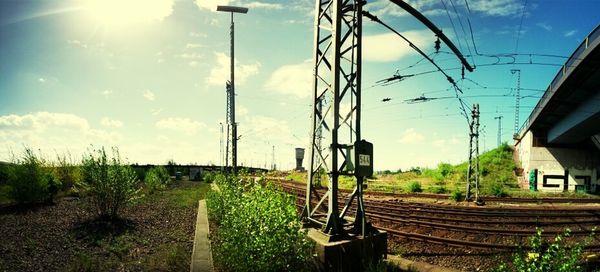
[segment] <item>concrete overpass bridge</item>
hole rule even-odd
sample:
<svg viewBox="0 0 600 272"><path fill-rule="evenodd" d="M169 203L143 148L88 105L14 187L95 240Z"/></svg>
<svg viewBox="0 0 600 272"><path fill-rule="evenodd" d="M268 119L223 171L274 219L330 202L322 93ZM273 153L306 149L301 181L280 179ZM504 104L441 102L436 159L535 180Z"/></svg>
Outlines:
<svg viewBox="0 0 600 272"><path fill-rule="evenodd" d="M589 34L562 67L554 78L515 138L515 155L520 162L525 174L525 178L531 180L536 185L538 190L551 191L573 191L577 190L600 191L600 132L600 24Z"/></svg>

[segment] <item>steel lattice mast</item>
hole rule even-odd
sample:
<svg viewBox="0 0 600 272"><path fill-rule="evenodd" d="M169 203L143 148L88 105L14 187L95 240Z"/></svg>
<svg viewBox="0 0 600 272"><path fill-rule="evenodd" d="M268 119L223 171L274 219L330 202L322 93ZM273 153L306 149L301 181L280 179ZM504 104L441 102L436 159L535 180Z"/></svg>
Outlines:
<svg viewBox="0 0 600 272"><path fill-rule="evenodd" d="M511 73L513 74L517 73L517 86L515 96L515 111L514 130L513 139L517 140L519 136L518 133L520 122L519 118L520 106L520 87L521 71L518 69L511 69Z"/></svg>
<svg viewBox="0 0 600 272"><path fill-rule="evenodd" d="M480 202L479 193L479 178L480 174L479 169L479 128L480 124L479 121L480 113L479 108L479 104L474 104L471 113L470 131L469 135L470 139L469 146L469 162L467 172L467 184L466 195L465 199L470 202L471 198L471 184L475 184L475 201L479 203Z"/></svg>
<svg viewBox="0 0 600 272"><path fill-rule="evenodd" d="M353 166L350 160L353 141L360 139L361 71L361 49L362 21L361 14L364 1L348 0L316 0L315 15L313 99L311 125L311 146L305 208L302 216L304 220L323 225L325 234L338 235L343 234L342 218L354 199L357 198L358 210L355 225L364 233L365 221L362 202L362 178L358 178L357 186L341 212L338 206L338 180L341 175L353 176ZM328 191L322 196L315 189L320 184L322 169L329 175ZM315 214L318 208L325 203L327 199L327 216L324 221ZM322 140L329 140L332 145L322 148Z"/></svg>

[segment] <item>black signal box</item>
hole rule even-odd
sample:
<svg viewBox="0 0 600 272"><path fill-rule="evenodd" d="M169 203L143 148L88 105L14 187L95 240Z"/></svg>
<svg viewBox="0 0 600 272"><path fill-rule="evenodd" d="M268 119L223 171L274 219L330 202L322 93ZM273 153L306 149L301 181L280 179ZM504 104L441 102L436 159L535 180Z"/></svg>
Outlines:
<svg viewBox="0 0 600 272"><path fill-rule="evenodd" d="M369 177L373 175L373 144L364 140L359 140L354 143L354 161L355 166L354 175L358 177Z"/></svg>

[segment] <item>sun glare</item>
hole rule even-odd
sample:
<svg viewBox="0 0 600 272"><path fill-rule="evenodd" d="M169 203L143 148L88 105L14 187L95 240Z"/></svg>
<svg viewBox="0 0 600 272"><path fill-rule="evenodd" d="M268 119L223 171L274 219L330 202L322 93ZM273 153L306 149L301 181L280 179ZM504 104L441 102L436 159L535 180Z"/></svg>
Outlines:
<svg viewBox="0 0 600 272"><path fill-rule="evenodd" d="M98 25L118 27L123 27L160 21L172 13L173 0L84 0L84 7L87 12L87 16L94 21Z"/></svg>

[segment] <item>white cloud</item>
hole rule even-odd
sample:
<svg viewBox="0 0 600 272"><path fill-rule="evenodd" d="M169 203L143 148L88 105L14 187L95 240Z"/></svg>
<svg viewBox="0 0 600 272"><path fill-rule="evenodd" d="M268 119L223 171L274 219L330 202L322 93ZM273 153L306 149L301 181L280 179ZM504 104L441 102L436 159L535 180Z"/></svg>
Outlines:
<svg viewBox="0 0 600 272"><path fill-rule="evenodd" d="M150 101L154 101L155 99L155 94L151 91L150 90L146 90L143 95L144 98Z"/></svg>
<svg viewBox="0 0 600 272"><path fill-rule="evenodd" d="M212 11L216 11L217 5L230 5L235 1L227 0L196 0L195 2L198 7L202 9L207 9ZM269 3L257 1L246 3L240 3L241 6L254 9L268 9L266 10L282 9L283 5L276 3Z"/></svg>
<svg viewBox="0 0 600 272"><path fill-rule="evenodd" d="M198 32L189 32L189 36L191 37L198 38L207 38L208 35L204 33Z"/></svg>
<svg viewBox="0 0 600 272"><path fill-rule="evenodd" d="M229 0L196 0L195 3L199 8L203 9L207 9L212 11L216 11L217 4L218 5L226 5L230 4L231 1Z"/></svg>
<svg viewBox="0 0 600 272"><path fill-rule="evenodd" d="M226 54L219 52L215 52L214 54L216 58L216 64L210 72L209 76L206 81L210 85L224 86L226 81L229 79L230 71L230 58ZM240 64L236 58L235 64L236 62L235 75L236 85L240 85L244 84L249 77L258 74L259 69L261 65L259 62L256 62L248 64Z"/></svg>
<svg viewBox="0 0 600 272"><path fill-rule="evenodd" d="M414 128L407 128L402 134L402 135L398 141L401 143L406 143L404 144L422 142L425 138L422 134L418 133Z"/></svg>
<svg viewBox="0 0 600 272"><path fill-rule="evenodd" d="M240 125L238 128L238 133L241 137L241 139L257 139L267 141L288 140L292 134L290 127L286 121L270 117L259 115L253 115L247 117Z"/></svg>
<svg viewBox="0 0 600 272"><path fill-rule="evenodd" d="M108 127L113 127L118 128L123 126L123 122L119 120L117 120L111 119L107 117L105 117L101 119L101 125Z"/></svg>
<svg viewBox="0 0 600 272"><path fill-rule="evenodd" d="M535 25L547 31L551 31L552 30L552 26L550 26L550 25L546 23L540 23L542 22L538 23Z"/></svg>
<svg viewBox="0 0 600 272"><path fill-rule="evenodd" d="M372 10L374 15L381 16L379 15L387 16L385 15L397 17L406 16L410 14L404 10L397 5L387 0L378 0L369 4L369 10ZM406 1L410 6L419 11L424 15L429 16L433 16L446 15L446 10L443 9L439 1L435 0L418 0L414 1Z"/></svg>
<svg viewBox="0 0 600 272"><path fill-rule="evenodd" d="M151 114L155 116L159 115L163 110L164 109L161 108L157 109L153 109L151 110Z"/></svg>
<svg viewBox="0 0 600 272"><path fill-rule="evenodd" d="M277 3L270 3L260 2L254 1L243 5L245 6L245 7L257 9L280 10L284 7L281 4Z"/></svg>
<svg viewBox="0 0 600 272"><path fill-rule="evenodd" d="M201 59L204 57L203 55L199 53L194 52L192 53L184 53L175 55L175 57L182 58L182 59L195 60Z"/></svg>
<svg viewBox="0 0 600 272"><path fill-rule="evenodd" d="M473 0L469 2L469 6L472 11L480 12L485 15L496 16L505 16L516 15L521 14L523 8L523 4L521 1L513 0Z"/></svg>
<svg viewBox="0 0 600 272"><path fill-rule="evenodd" d="M206 127L204 123L192 120L188 118L180 118L174 117L176 118L168 118L162 119L156 122L155 126L160 129L164 129L171 130L184 133L188 135L194 135L200 130Z"/></svg>
<svg viewBox="0 0 600 272"><path fill-rule="evenodd" d="M472 12L477 12L489 16L508 16L521 14L523 6L521 2L517 0L471 0L469 3L469 7ZM441 2L437 0L412 0L410 1L405 1L412 7L427 16L445 16L448 11L451 15L455 12L446 10ZM377 16L383 15L399 17L410 15L405 10L386 0L379 0L369 3L369 8ZM458 1L455 3L458 9L467 9L462 1ZM531 5L532 9L535 6Z"/></svg>
<svg viewBox="0 0 600 272"><path fill-rule="evenodd" d="M572 30L566 31L562 34L564 34L564 37L570 37L575 35L578 31L579 30L575 30L576 29Z"/></svg>
<svg viewBox="0 0 600 272"><path fill-rule="evenodd" d="M204 45L197 43L187 43L186 45L186 49L192 49L204 47Z"/></svg>
<svg viewBox="0 0 600 272"><path fill-rule="evenodd" d="M67 40L67 44L76 46L86 49L88 48L88 44L79 40Z"/></svg>
<svg viewBox="0 0 600 272"><path fill-rule="evenodd" d="M42 76L37 79L38 82L42 84L49 84L58 83L58 79L54 77L48 76Z"/></svg>
<svg viewBox="0 0 600 272"><path fill-rule="evenodd" d="M406 42L395 34L393 33L386 33L384 34L379 34L375 35L363 36L363 60L375 62L387 62L396 61L407 55L417 53L414 49L410 48ZM429 44L432 48L435 37L430 31L408 31L401 33L409 40L418 47L423 48Z"/></svg>
<svg viewBox="0 0 600 272"><path fill-rule="evenodd" d="M312 60L307 60L298 64L283 65L275 70L265 84L266 89L288 95L293 95L300 98L312 97L312 90L311 86L313 70L312 67Z"/></svg>
<svg viewBox="0 0 600 272"><path fill-rule="evenodd" d="M103 91L102 92L101 94L106 97L108 97L113 94L113 91L109 89L107 89Z"/></svg>
<svg viewBox="0 0 600 272"><path fill-rule="evenodd" d="M91 128L87 120L77 115L65 113L37 112L23 115L8 115L0 116L0 146L15 150L20 150L23 145L36 149L44 149L43 151L50 152L54 151L61 152L72 151L74 155L84 152L91 143L100 146L109 146L114 145L120 141L122 137L119 133L103 130ZM6 158L10 156L5 150L0 150L0 157Z"/></svg>

